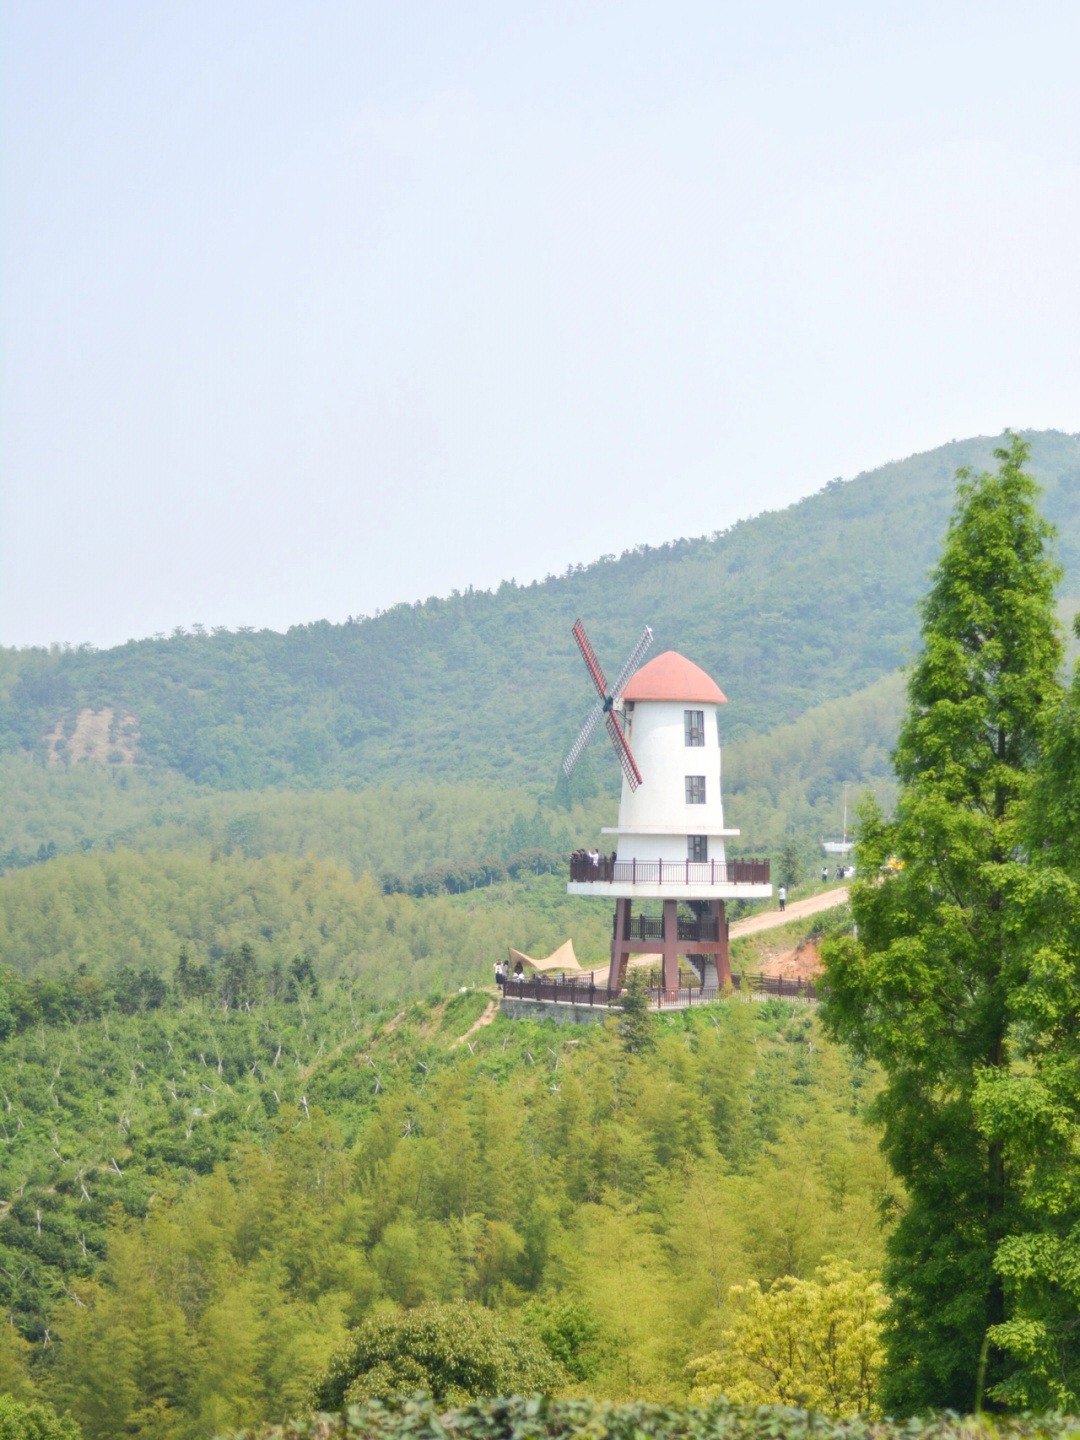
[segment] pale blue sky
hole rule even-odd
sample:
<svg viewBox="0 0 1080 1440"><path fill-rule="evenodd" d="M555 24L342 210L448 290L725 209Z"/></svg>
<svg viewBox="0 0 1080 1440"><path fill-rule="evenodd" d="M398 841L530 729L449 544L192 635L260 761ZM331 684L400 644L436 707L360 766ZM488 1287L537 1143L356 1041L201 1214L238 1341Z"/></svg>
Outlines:
<svg viewBox="0 0 1080 1440"><path fill-rule="evenodd" d="M528 580L638 544L709 532L915 450L1007 426L1080 430L1080 5L1057 3L478 4L55 3L16 0L3 19L3 173L0 644L112 643L192 624L285 628L508 579Z"/></svg>

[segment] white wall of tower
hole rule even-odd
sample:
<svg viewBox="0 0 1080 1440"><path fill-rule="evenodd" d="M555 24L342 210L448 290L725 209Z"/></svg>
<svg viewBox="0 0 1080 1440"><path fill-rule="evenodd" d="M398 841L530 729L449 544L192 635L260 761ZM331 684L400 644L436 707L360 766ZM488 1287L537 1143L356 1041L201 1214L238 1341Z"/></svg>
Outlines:
<svg viewBox="0 0 1080 1440"><path fill-rule="evenodd" d="M697 702L639 701L627 704L622 718L630 746L644 781L632 792L624 777L619 808L617 858L621 861L638 860L680 862L688 859L688 836L707 836L708 859L721 862L725 859L724 838L725 831L721 790L721 756L717 726L717 706ZM703 714L702 744L687 744L685 715L688 710ZM687 777L704 780L704 803L692 803L687 799Z"/></svg>

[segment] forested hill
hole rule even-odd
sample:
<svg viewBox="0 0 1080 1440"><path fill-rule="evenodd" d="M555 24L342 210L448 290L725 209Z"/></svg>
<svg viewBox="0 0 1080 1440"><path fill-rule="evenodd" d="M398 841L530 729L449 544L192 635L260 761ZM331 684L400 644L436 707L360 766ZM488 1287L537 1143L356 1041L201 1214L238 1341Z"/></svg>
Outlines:
<svg viewBox="0 0 1080 1440"><path fill-rule="evenodd" d="M952 444L841 482L785 510L740 523L724 533L609 557L523 588L508 580L495 592L471 592L394 609L357 623L301 625L287 632L182 633L102 651L0 651L0 747L77 758L88 711L99 716L99 759L171 768L200 783L235 789L281 783L360 784L429 777L510 785L555 783L558 762L590 703L590 689L569 632L575 616L584 618L602 661L614 672L646 623L655 630L657 650L679 648L715 676L731 701L724 722L729 740L795 719L813 706L857 691L904 663L915 643L918 604L951 508L957 467L990 467L995 440L982 438ZM1059 528L1066 597L1080 595L1080 437L1048 432L1031 435L1031 469L1044 487L1044 512ZM591 759L574 784L586 795L600 773Z"/></svg>

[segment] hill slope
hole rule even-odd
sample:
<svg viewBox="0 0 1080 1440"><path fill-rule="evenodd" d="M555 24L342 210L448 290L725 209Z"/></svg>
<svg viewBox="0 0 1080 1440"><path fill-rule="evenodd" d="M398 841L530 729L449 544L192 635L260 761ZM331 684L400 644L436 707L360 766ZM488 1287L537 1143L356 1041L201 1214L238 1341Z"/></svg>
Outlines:
<svg viewBox="0 0 1080 1440"><path fill-rule="evenodd" d="M651 1051L629 1054L612 1026L582 1029L501 1019L474 1029L488 997L472 992L398 1013L388 1024L330 1001L254 1003L251 1012L172 1002L145 1016L88 1018L81 1026L34 1024L15 1037L7 1127L23 1122L2 1160L16 1200L0 1227L0 1295L36 1343L29 1350L10 1332L1 1362L79 1420L87 1438L172 1436L188 1440L302 1409L309 1382L349 1326L381 1307L465 1296L515 1318L529 1305L579 1307L598 1334L592 1383L597 1393L620 1396L685 1394L687 1360L716 1345L733 1283L810 1271L830 1253L871 1269L881 1261L882 1222L899 1199L863 1117L877 1078L829 1045L806 1009L738 1002L650 1022ZM8 1281L32 1274L33 1304L16 1306Z"/></svg>
<svg viewBox="0 0 1080 1440"><path fill-rule="evenodd" d="M433 599L339 627L325 622L278 633L178 634L106 651L4 651L0 657L0 746L62 759L86 727L82 712L112 710L113 735L96 746L118 768L131 762L176 769L192 780L223 789L279 784L362 784L423 779L477 780L498 785L553 784L559 758L588 706L589 691L568 632L576 615L583 616L603 661L614 669L648 621L660 648L677 647L714 674L729 696L727 739L762 732L823 702L851 694L897 668L915 643L917 602L941 541L957 466L990 466L995 441L982 438L950 444L829 487L789 509L740 523L725 533L609 557L538 584ZM1045 514L1059 526L1066 595L1080 594L1080 437L1048 432L1031 436L1033 470L1045 488ZM577 795L614 778L590 761L577 781Z"/></svg>

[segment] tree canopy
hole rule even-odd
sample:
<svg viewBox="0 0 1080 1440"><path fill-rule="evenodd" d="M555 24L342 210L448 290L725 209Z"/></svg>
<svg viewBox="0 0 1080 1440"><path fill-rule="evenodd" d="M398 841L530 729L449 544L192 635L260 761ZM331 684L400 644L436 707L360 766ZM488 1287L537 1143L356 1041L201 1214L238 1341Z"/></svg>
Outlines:
<svg viewBox="0 0 1080 1440"><path fill-rule="evenodd" d="M719 1349L690 1363L689 1369L694 1382L690 1400L698 1403L723 1396L737 1402L797 1406L838 1416L873 1413L882 1358L881 1321L886 1308L885 1294L876 1279L844 1262L828 1261L810 1278L780 1277L764 1291L755 1279L731 1290L736 1306L734 1322L722 1333Z"/></svg>
<svg viewBox="0 0 1080 1440"><path fill-rule="evenodd" d="M552 1391L566 1382L566 1373L537 1335L523 1331L475 1303L460 1301L448 1305L428 1304L409 1312L379 1315L365 1321L340 1347L312 1388L312 1404L319 1410L343 1410L347 1404L365 1400L402 1398L423 1390L442 1406L460 1405L481 1396Z"/></svg>
<svg viewBox="0 0 1080 1440"><path fill-rule="evenodd" d="M922 649L911 673L908 711L894 756L900 789L896 818L887 823L872 805L864 809L852 906L858 934L827 949L827 1024L859 1053L879 1060L889 1079L876 1104L887 1155L908 1189L909 1203L889 1241L886 1408L973 1407L984 1372L986 1393L1005 1397L1013 1371L999 1341L1007 1318L1006 1246L1020 1223L1023 1156L1003 1126L986 1123L995 1086L1016 1079L1031 1022L1031 947L1020 898L1033 870L1024 843L1024 819L1059 691L1061 648L1052 606L1057 571L1049 555L1049 529L1036 510L1034 484L1024 470L1027 448L1017 436L996 451L997 472L959 475L957 504L923 609Z"/></svg>

